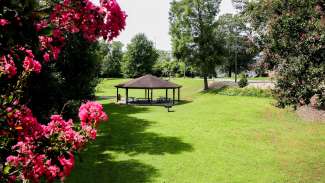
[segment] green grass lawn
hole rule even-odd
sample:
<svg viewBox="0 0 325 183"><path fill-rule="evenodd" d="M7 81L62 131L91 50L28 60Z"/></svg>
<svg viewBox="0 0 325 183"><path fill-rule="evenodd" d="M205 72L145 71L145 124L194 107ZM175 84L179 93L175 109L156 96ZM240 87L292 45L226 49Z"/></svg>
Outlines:
<svg viewBox="0 0 325 183"><path fill-rule="evenodd" d="M183 85L182 96L187 102L174 107L174 112L168 113L164 107L142 107L118 105L108 100L100 100L110 117L109 121L101 125L98 139L82 153L82 162L77 161L76 167L67 181L73 183L88 183L93 182L104 183L140 183L145 182L168 183L182 183L253 182L264 183L306 182L310 183L325 182L325 125L320 123L309 123L299 120L292 111L278 109L272 106L273 99L236 96L223 96L212 93L198 93L203 83L199 80L177 79L176 82ZM99 96L114 96L116 91L113 86L123 81L106 79L100 84L97 90ZM142 96L144 91L134 91L133 95Z"/></svg>

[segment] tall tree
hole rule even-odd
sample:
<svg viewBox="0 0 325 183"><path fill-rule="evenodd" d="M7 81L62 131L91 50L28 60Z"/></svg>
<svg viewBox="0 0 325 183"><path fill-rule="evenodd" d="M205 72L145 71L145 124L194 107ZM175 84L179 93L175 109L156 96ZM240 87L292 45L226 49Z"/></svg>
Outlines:
<svg viewBox="0 0 325 183"><path fill-rule="evenodd" d="M110 44L104 44L106 45L106 49L104 45L104 48L107 50L106 53L100 53L100 56L98 57L102 57L102 64L101 75L105 77L120 77L122 76L121 65L123 57L123 43L116 41L118 42L113 42Z"/></svg>
<svg viewBox="0 0 325 183"><path fill-rule="evenodd" d="M226 14L219 17L217 27L217 34L225 39L225 49L227 50L225 54L225 58L224 60L223 67L228 73L229 78L235 70L237 75L239 72L247 69L249 65L253 63L253 59L257 53L257 49L253 41L250 37L251 36L250 29L246 25L243 18L238 15Z"/></svg>
<svg viewBox="0 0 325 183"><path fill-rule="evenodd" d="M152 73L153 66L156 62L158 58L158 53L154 46L154 43L147 38L145 34L141 33L135 36L131 41L131 43L127 45L127 50L123 57L123 63L122 67L123 73L125 77L131 77L131 78L140 76L145 74L149 74Z"/></svg>
<svg viewBox="0 0 325 183"><path fill-rule="evenodd" d="M214 73L214 69L217 64L220 63L220 55L223 49L221 40L215 33L215 28L221 0L184 0L178 1L174 0L171 4L170 13L170 34L172 38L172 47L174 56L178 59L181 59L194 66L200 69L204 79L204 89L208 90L208 81L207 79L210 74Z"/></svg>
<svg viewBox="0 0 325 183"><path fill-rule="evenodd" d="M246 7L249 1L250 0L232 0L232 3L234 7L237 11L242 12Z"/></svg>

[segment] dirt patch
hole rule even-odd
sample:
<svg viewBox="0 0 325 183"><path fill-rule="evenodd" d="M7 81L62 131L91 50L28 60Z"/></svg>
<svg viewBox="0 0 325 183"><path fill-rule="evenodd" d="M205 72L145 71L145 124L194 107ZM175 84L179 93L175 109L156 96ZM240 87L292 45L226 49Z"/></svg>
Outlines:
<svg viewBox="0 0 325 183"><path fill-rule="evenodd" d="M253 87L263 89L273 89L275 88L275 84L272 82L249 82L248 88L249 87Z"/></svg>
<svg viewBox="0 0 325 183"><path fill-rule="evenodd" d="M307 121L316 122L325 122L325 110L320 110L313 108L309 106L301 106L303 107L299 107L296 112L297 112L298 116L303 119Z"/></svg>

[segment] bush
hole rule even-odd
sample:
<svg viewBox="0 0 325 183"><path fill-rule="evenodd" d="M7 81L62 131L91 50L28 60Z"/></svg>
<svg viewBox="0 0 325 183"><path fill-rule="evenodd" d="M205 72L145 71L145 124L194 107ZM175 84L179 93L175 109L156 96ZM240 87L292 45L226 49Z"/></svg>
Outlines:
<svg viewBox="0 0 325 183"><path fill-rule="evenodd" d="M238 82L238 86L241 88L243 88L247 86L248 86L248 81L246 75L242 75L240 81Z"/></svg>
<svg viewBox="0 0 325 183"><path fill-rule="evenodd" d="M224 88L217 90L213 91L216 93L221 95L234 96L242 96L259 97L264 97L268 98L272 97L272 91L268 89L262 89L250 87L248 88L228 87L224 87Z"/></svg>
<svg viewBox="0 0 325 183"><path fill-rule="evenodd" d="M33 114L41 121L46 121L53 113L56 114L64 113L64 118L67 119L71 118L75 120L77 119L77 113L75 113L78 108L83 100L94 100L95 88L99 82L98 75L100 71L100 62L96 59L94 51L96 45L86 42L80 35L72 35L73 38L67 43L61 53L58 61L43 66L43 72L38 75L34 75L31 79L32 85L26 89L27 101L29 107L33 110ZM64 112L62 110L64 106Z"/></svg>

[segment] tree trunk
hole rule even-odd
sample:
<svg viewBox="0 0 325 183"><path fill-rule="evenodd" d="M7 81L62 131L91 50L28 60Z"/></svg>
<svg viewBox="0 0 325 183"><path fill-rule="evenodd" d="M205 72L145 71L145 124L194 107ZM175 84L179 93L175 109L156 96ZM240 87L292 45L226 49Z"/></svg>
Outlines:
<svg viewBox="0 0 325 183"><path fill-rule="evenodd" d="M231 78L232 76L232 70L230 66L228 69L228 77Z"/></svg>
<svg viewBox="0 0 325 183"><path fill-rule="evenodd" d="M207 75L204 75L204 90L208 90L209 89L208 84L208 79Z"/></svg>

